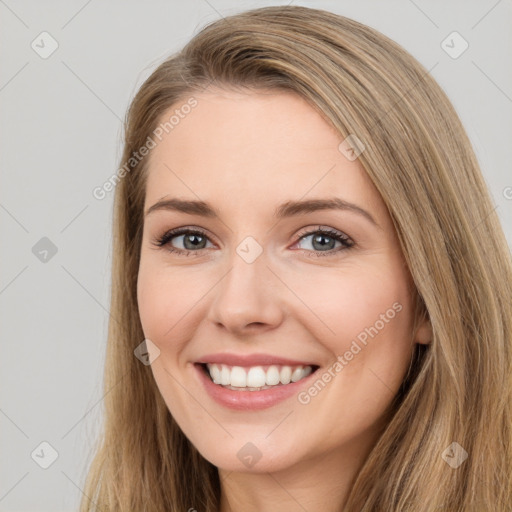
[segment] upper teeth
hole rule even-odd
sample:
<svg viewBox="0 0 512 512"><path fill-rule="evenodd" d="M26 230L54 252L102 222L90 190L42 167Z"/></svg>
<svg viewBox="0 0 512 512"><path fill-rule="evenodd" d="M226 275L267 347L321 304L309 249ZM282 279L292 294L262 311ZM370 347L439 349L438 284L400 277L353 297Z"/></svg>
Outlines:
<svg viewBox="0 0 512 512"><path fill-rule="evenodd" d="M222 364L206 364L207 368L214 383L226 386L256 388L281 384L288 384L291 382L296 382L312 373L312 366L282 366L272 365L268 367L258 366L250 367L230 366Z"/></svg>

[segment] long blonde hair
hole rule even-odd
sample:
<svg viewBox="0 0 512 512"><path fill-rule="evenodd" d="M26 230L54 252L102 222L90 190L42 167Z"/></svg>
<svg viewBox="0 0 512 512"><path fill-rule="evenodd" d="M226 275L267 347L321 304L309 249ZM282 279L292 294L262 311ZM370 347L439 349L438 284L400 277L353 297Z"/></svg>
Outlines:
<svg viewBox="0 0 512 512"><path fill-rule="evenodd" d="M139 318L136 291L141 242L147 157L135 162L133 156L157 128L163 113L213 83L219 86L289 90L303 96L339 132L340 141L352 133L366 146L359 159L388 207L418 294L418 315L428 315L432 328L432 342L424 352L415 354L410 375L397 400L390 421L356 478L344 510L351 512L506 511L512 502L512 353L512 268L509 250L468 137L449 100L424 67L396 43L370 28L352 20L325 11L295 6L258 8L214 22L200 32L179 52L163 62L142 85L129 108L125 128L125 146L121 165L125 170L115 191L111 311L104 383L104 425L86 481L81 511L218 511L220 486L217 469L198 453L174 422L158 390L149 366L142 365L132 352L144 338ZM469 456L458 468L452 468L441 455L456 441Z"/></svg>

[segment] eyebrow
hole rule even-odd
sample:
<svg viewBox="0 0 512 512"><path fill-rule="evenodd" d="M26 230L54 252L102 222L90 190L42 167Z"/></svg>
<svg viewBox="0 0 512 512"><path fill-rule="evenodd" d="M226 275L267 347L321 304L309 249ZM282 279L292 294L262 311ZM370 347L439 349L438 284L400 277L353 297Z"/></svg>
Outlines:
<svg viewBox="0 0 512 512"><path fill-rule="evenodd" d="M287 201L276 208L273 215L277 219L281 219L308 213L325 210L336 210L349 211L360 215L380 229L380 227L370 213L359 206L336 197L324 199L315 199L296 201ZM196 200L186 200L175 198L163 199L154 204L145 212L145 217L156 210L176 211L192 215L198 215L210 218L219 218L217 211L210 205L204 201Z"/></svg>

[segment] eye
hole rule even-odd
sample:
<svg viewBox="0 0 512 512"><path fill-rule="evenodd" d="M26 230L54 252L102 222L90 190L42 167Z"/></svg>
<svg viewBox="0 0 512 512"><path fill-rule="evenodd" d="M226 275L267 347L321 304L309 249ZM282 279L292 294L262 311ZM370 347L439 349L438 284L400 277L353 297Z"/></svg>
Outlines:
<svg viewBox="0 0 512 512"><path fill-rule="evenodd" d="M345 234L331 228L324 228L320 225L316 229L303 232L299 234L299 241L293 245L305 245L298 248L304 250L311 256L331 256L354 246L354 242ZM211 248L213 245L204 231L185 227L167 231L153 242L157 247L164 247L170 252L183 256L198 255L202 254L202 250L207 249L209 243Z"/></svg>
<svg viewBox="0 0 512 512"><path fill-rule="evenodd" d="M155 240L154 244L159 247L165 247L170 252L177 253L186 256L193 252L200 253L202 249L208 248L205 245L210 242L206 233L198 229L182 228L178 228L166 232Z"/></svg>
<svg viewBox="0 0 512 512"><path fill-rule="evenodd" d="M316 257L321 256L329 256L339 252L350 248L354 246L354 243L348 236L341 232L330 228L323 228L319 226L314 230L300 233L300 239L296 245L301 243L309 239L309 241L305 242L302 247L298 248L304 249Z"/></svg>

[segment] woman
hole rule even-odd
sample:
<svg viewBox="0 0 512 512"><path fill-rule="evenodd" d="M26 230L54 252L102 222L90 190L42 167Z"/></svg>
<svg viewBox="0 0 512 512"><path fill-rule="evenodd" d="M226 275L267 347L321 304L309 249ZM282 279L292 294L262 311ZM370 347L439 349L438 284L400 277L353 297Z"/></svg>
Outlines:
<svg viewBox="0 0 512 512"><path fill-rule="evenodd" d="M112 301L106 366L105 429L87 480L82 510L212 511L320 510L337 511L506 511L512 506L511 369L512 270L508 248L471 146L452 105L425 69L398 45L364 25L324 11L292 6L256 9L212 23L152 73L134 98L127 118L125 147L115 200Z"/></svg>

